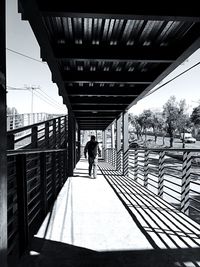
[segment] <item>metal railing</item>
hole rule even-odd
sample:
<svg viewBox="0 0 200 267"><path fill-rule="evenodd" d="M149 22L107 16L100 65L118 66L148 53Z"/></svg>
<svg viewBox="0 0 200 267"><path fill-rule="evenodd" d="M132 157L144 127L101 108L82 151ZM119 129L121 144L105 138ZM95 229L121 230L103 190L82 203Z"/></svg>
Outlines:
<svg viewBox="0 0 200 267"><path fill-rule="evenodd" d="M8 149L31 148L60 148L62 144L66 141L67 135L66 137L67 123L67 116L62 116L60 117L59 117L34 124L18 128L7 132L7 137Z"/></svg>
<svg viewBox="0 0 200 267"><path fill-rule="evenodd" d="M28 249L31 239L38 229L52 205L55 199L67 178L67 149L43 150L35 150L14 151L8 151L7 157L8 165L7 164L8 172L8 252L8 258L10 261L14 261Z"/></svg>
<svg viewBox="0 0 200 267"><path fill-rule="evenodd" d="M128 176L154 193L173 205L196 221L200 223L200 149L130 149L128 152L128 163L126 167L128 170ZM105 160L115 167L123 173L123 159L122 161L123 154L120 150L116 160L116 152L111 149L106 149L106 155Z"/></svg>
<svg viewBox="0 0 200 267"><path fill-rule="evenodd" d="M7 131L33 124L38 123L43 121L52 119L61 116L61 114L50 114L42 112L43 113L31 113L15 114L7 115Z"/></svg>

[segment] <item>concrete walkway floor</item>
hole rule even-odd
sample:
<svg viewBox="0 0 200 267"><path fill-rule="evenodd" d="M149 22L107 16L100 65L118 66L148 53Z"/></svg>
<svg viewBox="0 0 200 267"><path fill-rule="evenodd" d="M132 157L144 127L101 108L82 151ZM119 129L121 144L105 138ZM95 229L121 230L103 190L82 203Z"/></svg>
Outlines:
<svg viewBox="0 0 200 267"><path fill-rule="evenodd" d="M86 160L81 160L77 165L73 177L69 177L58 197L54 206L52 213L47 216L37 235L35 236L50 240L57 241L98 251L128 250L143 249L151 249L152 247L133 221L127 211L124 207L99 170L97 178L89 178L87 168L88 168L88 164Z"/></svg>
<svg viewBox="0 0 200 267"><path fill-rule="evenodd" d="M97 179L89 178L88 173L88 164L86 160L80 160L76 167L73 177L69 177L59 194L53 208L52 212L48 214L38 232L35 236L32 243L30 254L22 258L19 267L122 267L149 267L200 266L198 262L200 253L199 245L194 249L191 245L187 248L176 247L176 249L169 247L163 249L152 247L151 243L142 232L135 220L130 215L127 210L119 199L111 186L98 169ZM123 179L120 174L115 174L116 179ZM130 193L130 195L139 198L140 194ZM125 193L123 186L120 188ZM199 238L195 236L198 242ZM109 174L110 178L113 175Z"/></svg>

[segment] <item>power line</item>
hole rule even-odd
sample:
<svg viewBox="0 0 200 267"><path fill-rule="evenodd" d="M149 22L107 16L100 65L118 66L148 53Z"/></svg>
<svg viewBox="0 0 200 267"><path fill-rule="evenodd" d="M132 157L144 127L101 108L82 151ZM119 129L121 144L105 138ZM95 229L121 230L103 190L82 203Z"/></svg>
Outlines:
<svg viewBox="0 0 200 267"><path fill-rule="evenodd" d="M48 104L54 108L59 109L63 111L63 108L55 105L55 104L50 102L50 101L46 99L40 94L38 93L40 92L33 92L33 94Z"/></svg>
<svg viewBox="0 0 200 267"><path fill-rule="evenodd" d="M171 82L184 74L194 68L200 64L200 62L198 62L192 66L179 74L174 77L163 84L156 88L152 91L151 91L146 95L142 98L144 98L150 95L159 89Z"/></svg>
<svg viewBox="0 0 200 267"><path fill-rule="evenodd" d="M59 108L63 108L62 105L61 105L53 100L51 100L51 99L48 95L46 94L48 97L49 98L50 98L50 99L45 99L47 98L44 96L39 92L36 93L38 94L44 99L46 100L44 101L47 101L51 103L55 106Z"/></svg>
<svg viewBox="0 0 200 267"><path fill-rule="evenodd" d="M5 49L7 50L14 53L27 58L38 62L43 64L47 64L47 63L34 58L24 54L8 48Z"/></svg>
<svg viewBox="0 0 200 267"><path fill-rule="evenodd" d="M56 104L61 105L59 103L52 98L47 94L40 88L38 89L52 101Z"/></svg>
<svg viewBox="0 0 200 267"><path fill-rule="evenodd" d="M45 98L44 97L41 93L37 92L37 94L34 94L36 93L32 91L31 88L27 87L28 88L19 88L8 86L7 85L7 89L10 90L25 90L29 91L42 100L53 107L61 110L62 108L62 110L65 108L61 107L63 106L53 100L48 100ZM45 95L51 99L52 98L45 93ZM36 88L39 89L44 93L40 88ZM38 94L41 96L36 95Z"/></svg>
<svg viewBox="0 0 200 267"><path fill-rule="evenodd" d="M15 87L7 86L7 90L29 90L26 88L19 88Z"/></svg>

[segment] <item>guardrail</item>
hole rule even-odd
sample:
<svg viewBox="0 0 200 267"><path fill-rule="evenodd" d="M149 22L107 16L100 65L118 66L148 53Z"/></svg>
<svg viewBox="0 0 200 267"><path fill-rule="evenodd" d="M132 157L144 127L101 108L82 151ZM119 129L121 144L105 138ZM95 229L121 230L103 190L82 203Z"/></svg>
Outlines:
<svg viewBox="0 0 200 267"><path fill-rule="evenodd" d="M151 191L173 205L196 221L200 223L200 149L130 149L128 153L128 176L150 190ZM122 157L123 157L122 151L119 151L119 156L117 156L117 164L116 161L116 152L111 149L106 149L106 161L111 164L119 170L123 169Z"/></svg>
<svg viewBox="0 0 200 267"><path fill-rule="evenodd" d="M33 124L41 122L47 120L54 119L52 118L63 116L62 114L50 114L42 112L43 113L31 113L15 114L7 115L7 131Z"/></svg>
<svg viewBox="0 0 200 267"><path fill-rule="evenodd" d="M67 133L67 116L62 116L52 119L48 120L34 124L18 128L7 132L7 142L8 146L7 147L8 149L31 148L60 148L62 144L66 141L67 136L66 131Z"/></svg>
<svg viewBox="0 0 200 267"><path fill-rule="evenodd" d="M44 150L32 149L30 150L25 150L21 151L17 150L11 150L7 152L8 170L8 247L8 260L16 263L15 260L26 251L30 243L31 239L38 229L52 205L55 199L67 178L67 149Z"/></svg>

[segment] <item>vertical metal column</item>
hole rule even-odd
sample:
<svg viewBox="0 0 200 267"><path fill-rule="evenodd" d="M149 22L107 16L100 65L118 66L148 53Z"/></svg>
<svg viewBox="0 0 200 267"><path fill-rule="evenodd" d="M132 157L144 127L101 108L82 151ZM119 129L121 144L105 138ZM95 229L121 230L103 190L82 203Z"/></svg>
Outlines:
<svg viewBox="0 0 200 267"><path fill-rule="evenodd" d="M137 181L138 177L138 152L137 147L134 152L134 180Z"/></svg>
<svg viewBox="0 0 200 267"><path fill-rule="evenodd" d="M119 171L121 171L121 116L117 119L116 124L116 146L117 156L116 169Z"/></svg>
<svg viewBox="0 0 200 267"><path fill-rule="evenodd" d="M108 162L108 157L107 144L107 128L104 132L105 148L104 152L105 151L104 153L106 154L104 154L105 156L105 161Z"/></svg>
<svg viewBox="0 0 200 267"><path fill-rule="evenodd" d="M105 160L105 130L103 130L102 133L102 148L101 155L104 160Z"/></svg>
<svg viewBox="0 0 200 267"><path fill-rule="evenodd" d="M111 126L111 162L112 166L116 167L115 166L115 155L114 157L115 153L115 132L114 134L115 126L115 121L114 121Z"/></svg>
<svg viewBox="0 0 200 267"><path fill-rule="evenodd" d="M128 113L127 111L123 113L123 175L127 176L128 174L128 168L129 152L129 143L128 136L129 138L128 133Z"/></svg>
<svg viewBox="0 0 200 267"><path fill-rule="evenodd" d="M75 122L74 117L72 112L69 112L68 117L68 174L69 176L73 176L73 172L75 165Z"/></svg>
<svg viewBox="0 0 200 267"><path fill-rule="evenodd" d="M190 181L191 163L192 157L192 153L187 151L183 153L183 159L182 176L181 194L181 211L188 215L189 215L189 201Z"/></svg>
<svg viewBox="0 0 200 267"><path fill-rule="evenodd" d="M77 140L78 146L78 162L80 160L81 150L81 142L80 138L81 140L80 128L78 125L78 134L77 132L78 136L78 142Z"/></svg>
<svg viewBox="0 0 200 267"><path fill-rule="evenodd" d="M0 123L1 127L0 136L0 219L0 259L1 267L7 267L7 259L6 261L7 255L7 161L6 148L7 144L6 135L6 61L5 38L5 0L0 0Z"/></svg>
<svg viewBox="0 0 200 267"><path fill-rule="evenodd" d="M161 197L163 197L164 191L164 165L165 151L161 151L159 154L159 170L158 185L158 195Z"/></svg>
<svg viewBox="0 0 200 267"><path fill-rule="evenodd" d="M149 167L148 169L149 159L149 150L146 149L144 153L145 153L144 156L144 186L147 187L148 185L148 175Z"/></svg>

